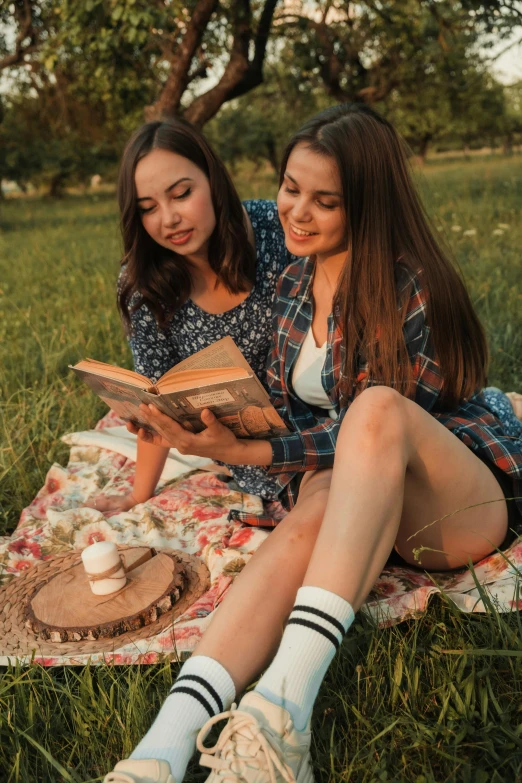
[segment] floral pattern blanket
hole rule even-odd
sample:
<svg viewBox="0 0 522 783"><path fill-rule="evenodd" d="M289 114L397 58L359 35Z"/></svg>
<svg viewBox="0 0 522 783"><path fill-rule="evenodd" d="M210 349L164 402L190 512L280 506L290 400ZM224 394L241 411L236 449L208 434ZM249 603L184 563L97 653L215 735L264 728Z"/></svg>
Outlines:
<svg viewBox="0 0 522 783"><path fill-rule="evenodd" d="M233 519L230 511L235 509L255 514L268 514L279 521L286 514L279 503L264 504L259 497L240 492L215 473L205 468L204 460L175 455L168 462L155 497L127 512L104 517L99 511L81 506L83 502L101 489L109 493L126 494L132 486L136 444L112 413L99 422L95 431L64 436L65 442L72 444L67 468L54 464L48 472L45 484L30 505L22 511L18 526L11 536L0 538L0 586L17 577L35 564L57 553L75 549L80 550L97 541L106 540L119 544L180 549L202 558L210 571L211 587L174 624L175 645L171 628L147 639L123 646L111 653L87 654L64 654L49 658L33 658L30 650L22 662L36 661L48 666L111 662L117 664L158 662L168 654L182 659L192 652L233 580L270 532L259 527L249 527ZM392 625L405 619L418 617L425 611L431 595L442 592L464 612L485 612L490 600L501 613L522 607L519 579L522 568L522 540L518 538L508 550L488 557L473 569L443 574L431 574L412 568L389 567L381 575L363 608L382 626ZM0 657L0 666L9 662Z"/></svg>

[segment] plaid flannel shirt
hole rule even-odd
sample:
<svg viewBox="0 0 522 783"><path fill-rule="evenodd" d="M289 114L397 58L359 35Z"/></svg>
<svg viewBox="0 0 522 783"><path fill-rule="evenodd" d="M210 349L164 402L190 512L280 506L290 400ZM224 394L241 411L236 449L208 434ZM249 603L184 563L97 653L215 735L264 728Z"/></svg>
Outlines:
<svg viewBox="0 0 522 783"><path fill-rule="evenodd" d="M327 417L324 410L311 407L296 396L291 383L292 371L313 317L312 284L314 264L309 258L288 266L280 277L274 308L274 330L272 356L268 372L268 379L273 403L292 432L289 436L271 439L273 459L269 472L277 475L278 484L287 491L287 506L292 507L296 501L299 473L333 466L337 436L345 414L353 400L367 387L380 384L378 380L368 377L367 366L363 358L359 357L357 378L351 394L340 400L336 388L342 365L342 337L334 322L333 313L329 316L326 360L322 372L322 385L339 417L335 420ZM482 458L495 464L514 480L514 495L520 497L522 493L522 439L506 436L499 420L488 410L481 391L462 402L456 410L442 413L437 407L443 380L426 319L427 299L419 276L398 261L395 274L399 303L408 289L409 299L405 312L403 328L408 354L412 364L415 386L414 401L436 418ZM522 498L517 503L522 514Z"/></svg>

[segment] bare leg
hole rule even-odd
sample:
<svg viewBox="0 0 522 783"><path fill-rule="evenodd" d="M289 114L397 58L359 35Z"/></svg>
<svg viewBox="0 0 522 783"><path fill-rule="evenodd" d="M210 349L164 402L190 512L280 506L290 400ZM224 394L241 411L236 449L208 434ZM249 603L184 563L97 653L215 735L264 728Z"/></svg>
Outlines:
<svg viewBox="0 0 522 783"><path fill-rule="evenodd" d="M305 478L296 508L270 536L240 575L194 654L217 658L230 673L239 690L252 681L273 655L300 584L318 586L340 595L358 609L377 579L394 545L407 562L415 563L413 548L423 546L439 551L423 552L420 565L431 570L449 569L480 560L502 542L507 528L507 509L500 486L489 469L467 447L423 409L385 386L367 389L349 408L340 431L334 468ZM441 517L463 507L496 499L501 501L464 511L430 526L410 540L410 536ZM320 521L327 492L328 500L324 520Z"/></svg>
<svg viewBox="0 0 522 783"><path fill-rule="evenodd" d="M360 607L379 575L393 546L406 561L415 564L413 548L421 546L437 550L423 552L420 561L427 570L450 569L480 560L502 542L507 530L507 508L502 491L491 471L459 439L419 406L386 387L374 387L365 391L349 409L340 432L328 504L304 583L333 591L350 602L355 609ZM501 501L462 511L440 522L430 524L445 515L472 505L497 499Z"/></svg>
<svg viewBox="0 0 522 783"><path fill-rule="evenodd" d="M242 691L271 660L279 644L286 620L292 608L296 593L303 581L320 527L327 501L331 475L328 469L311 475L300 493L298 503L263 543L238 577L195 651L194 655L205 655L219 660L232 676L238 692Z"/></svg>
<svg viewBox="0 0 522 783"><path fill-rule="evenodd" d="M380 573L393 546L412 564L414 546L432 549L422 553L421 565L431 570L449 569L482 558L503 541L507 527L507 508L502 492L492 472L460 441L420 407L385 386L367 389L348 410L339 434L334 468L304 477L297 506L273 532L240 574L191 659L220 667L237 692L242 691L277 654L263 678L282 686L267 688L274 694L273 705L283 694L287 700L292 678L308 683L302 699L293 699L293 707L305 721L333 651L319 652L325 660L311 660L303 671L301 649L293 643L285 645L290 624L280 645L284 624L294 605L296 593L303 584L319 594L327 594L348 607L359 608ZM160 720L168 705L168 699L157 721L145 739L149 749L166 724L183 726L187 714L174 708ZM193 738L180 732L187 748L163 756L153 751L152 758L168 758L182 770L193 748ZM500 501L461 512L442 520L444 516L468 506L495 500ZM307 755L302 763L306 773L308 764Z"/></svg>

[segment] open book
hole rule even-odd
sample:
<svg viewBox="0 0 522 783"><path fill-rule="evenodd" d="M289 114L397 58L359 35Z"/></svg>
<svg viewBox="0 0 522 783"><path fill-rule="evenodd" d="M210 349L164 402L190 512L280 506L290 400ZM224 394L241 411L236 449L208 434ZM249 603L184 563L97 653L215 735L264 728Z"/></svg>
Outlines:
<svg viewBox="0 0 522 783"><path fill-rule="evenodd" d="M150 430L151 426L143 420L139 408L140 403L154 403L157 408L192 432L198 432L204 429L201 419L201 410L209 408L221 422L241 438L270 438L288 434L288 430L277 412L272 406L268 395L252 369L230 336L225 337L174 366L155 383L141 374L91 359L82 360L72 368L81 379L123 419Z"/></svg>

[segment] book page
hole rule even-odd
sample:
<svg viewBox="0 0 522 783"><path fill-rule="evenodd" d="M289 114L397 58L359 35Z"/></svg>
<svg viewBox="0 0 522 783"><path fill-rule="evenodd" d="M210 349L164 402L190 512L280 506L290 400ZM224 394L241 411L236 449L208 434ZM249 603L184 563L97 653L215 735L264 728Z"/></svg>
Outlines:
<svg viewBox="0 0 522 783"><path fill-rule="evenodd" d="M99 376L121 381L144 388L148 388L152 385L150 380L146 377L133 371L88 358L77 363L74 367L69 365L71 369L93 374Z"/></svg>
<svg viewBox="0 0 522 783"><path fill-rule="evenodd" d="M172 374L182 371L193 370L200 370L208 368L241 367L253 374L253 371L241 352L237 347L231 337L227 336L189 357L178 364L162 376L161 380Z"/></svg>
<svg viewBox="0 0 522 783"><path fill-rule="evenodd" d="M164 376L156 383L155 388L160 394L163 394L185 389L196 389L200 386L204 386L225 381L250 377L251 373L245 369L241 368L235 367L225 367L200 369L184 370Z"/></svg>

